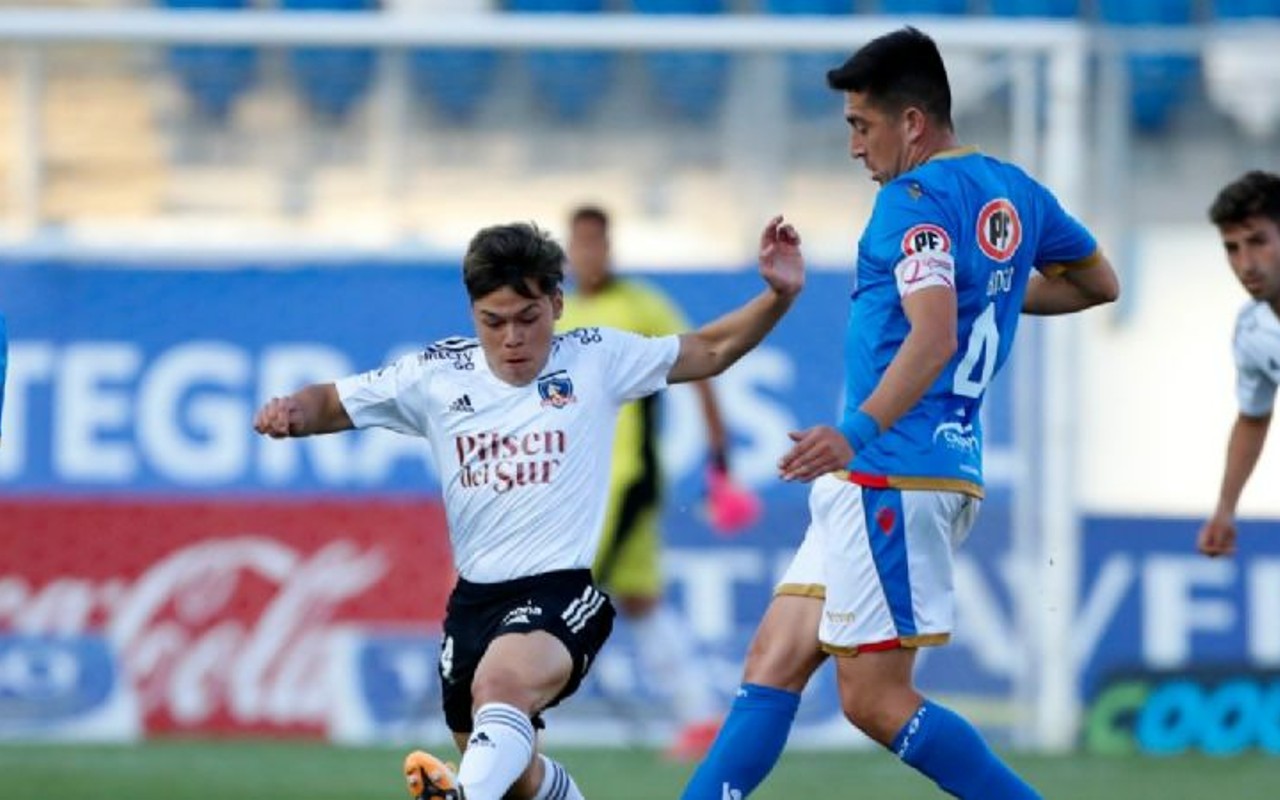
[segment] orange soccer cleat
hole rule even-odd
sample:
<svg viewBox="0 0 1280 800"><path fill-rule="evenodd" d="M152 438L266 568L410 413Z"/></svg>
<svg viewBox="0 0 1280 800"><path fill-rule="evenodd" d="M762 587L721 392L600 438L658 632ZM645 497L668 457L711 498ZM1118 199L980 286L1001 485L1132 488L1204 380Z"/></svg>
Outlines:
<svg viewBox="0 0 1280 800"><path fill-rule="evenodd" d="M456 779L452 766L421 750L409 753L405 758L403 770L410 796L415 800L465 800L465 796Z"/></svg>

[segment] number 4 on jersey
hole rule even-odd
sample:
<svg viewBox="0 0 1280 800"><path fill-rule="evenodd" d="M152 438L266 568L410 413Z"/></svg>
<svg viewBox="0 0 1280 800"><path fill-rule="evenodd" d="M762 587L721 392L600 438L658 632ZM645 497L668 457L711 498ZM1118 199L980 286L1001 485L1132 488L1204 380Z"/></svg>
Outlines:
<svg viewBox="0 0 1280 800"><path fill-rule="evenodd" d="M953 392L957 395L975 399L981 396L994 374L999 341L999 332L995 319L996 304L990 303L973 324L967 343L964 355L956 369L953 382ZM981 365L979 374L973 375L980 361Z"/></svg>

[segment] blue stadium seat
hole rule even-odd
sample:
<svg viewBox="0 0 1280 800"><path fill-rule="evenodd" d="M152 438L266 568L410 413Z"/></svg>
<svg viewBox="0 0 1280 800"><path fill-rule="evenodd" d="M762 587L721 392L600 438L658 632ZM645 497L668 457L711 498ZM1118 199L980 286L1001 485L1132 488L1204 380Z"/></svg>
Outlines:
<svg viewBox="0 0 1280 800"><path fill-rule="evenodd" d="M968 0L880 0L879 6L882 13L898 15L962 15L968 12Z"/></svg>
<svg viewBox="0 0 1280 800"><path fill-rule="evenodd" d="M1072 18L1080 14L1080 0L991 0L991 13L997 16L1012 17Z"/></svg>
<svg viewBox="0 0 1280 800"><path fill-rule="evenodd" d="M714 116L722 106L729 69L729 54L722 52L697 52L682 51L652 53L645 56L645 65L656 97L663 108L678 118L694 122L705 122ZM639 13L656 15L671 14L707 15L721 14L727 11L724 0L634 0L634 10Z"/></svg>
<svg viewBox="0 0 1280 800"><path fill-rule="evenodd" d="M528 53L526 59L535 93L547 103L554 116L565 122L579 122L590 114L605 93L612 79L616 61L612 52L580 50L560 51L535 50ZM507 7L511 11L527 13L603 13L604 0L509 0Z"/></svg>
<svg viewBox="0 0 1280 800"><path fill-rule="evenodd" d="M837 52L825 53L808 52L787 55L787 85L791 110L799 116L812 118L829 117L837 113L841 101L838 95L828 88L825 76L827 71L843 63L849 52ZM853 13L852 0L765 0L764 8L767 13L781 15L849 15Z"/></svg>
<svg viewBox="0 0 1280 800"><path fill-rule="evenodd" d="M370 90L376 66L376 53L370 48L341 48L301 47L290 51L289 60L292 76L308 109L316 116L332 122L341 122ZM378 7L378 0L280 0L282 9L294 11L360 12L374 10Z"/></svg>
<svg viewBox="0 0 1280 800"><path fill-rule="evenodd" d="M1265 18L1280 19L1280 0L1215 0L1212 5L1214 17L1220 19L1240 19Z"/></svg>
<svg viewBox="0 0 1280 800"><path fill-rule="evenodd" d="M1176 108L1182 103L1196 75L1197 61L1181 54L1134 54L1128 58L1131 87L1131 110L1133 124L1143 132L1158 133L1166 129ZM1103 22L1123 26L1146 25L1188 25L1192 22L1193 0L1099 0L1099 10Z"/></svg>
<svg viewBox="0 0 1280 800"><path fill-rule="evenodd" d="M500 55L496 51L483 49L447 49L443 50L413 50L409 56L409 77L411 89L416 96L428 102L441 117L453 123L465 123L473 120L483 102L492 90Z"/></svg>
<svg viewBox="0 0 1280 800"><path fill-rule="evenodd" d="M258 54L254 48L243 46L207 46L185 45L169 48L166 54L166 62L201 118L210 123L223 124L228 120L235 102L257 80ZM249 0L159 0L162 6L169 9L222 10L242 10L248 7Z"/></svg>

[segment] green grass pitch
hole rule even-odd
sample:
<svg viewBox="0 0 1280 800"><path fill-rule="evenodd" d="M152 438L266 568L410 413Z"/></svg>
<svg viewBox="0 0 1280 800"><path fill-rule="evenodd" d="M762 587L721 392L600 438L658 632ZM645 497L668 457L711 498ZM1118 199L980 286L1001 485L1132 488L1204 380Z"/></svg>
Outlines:
<svg viewBox="0 0 1280 800"><path fill-rule="evenodd" d="M0 744L0 796L7 800L46 800L69 797L117 800L402 800L406 796L398 776L403 750L338 748L321 744L243 741L164 741L135 746ZM1182 758L1015 757L1012 761L1051 800L1102 800L1108 798L1157 798L1161 800L1273 800L1280 789L1280 760L1256 755L1232 759ZM946 796L883 752L827 753L789 753L752 800L836 800L840 798L879 800L911 800ZM649 750L552 750L572 772L589 800L675 800L692 767L667 763Z"/></svg>

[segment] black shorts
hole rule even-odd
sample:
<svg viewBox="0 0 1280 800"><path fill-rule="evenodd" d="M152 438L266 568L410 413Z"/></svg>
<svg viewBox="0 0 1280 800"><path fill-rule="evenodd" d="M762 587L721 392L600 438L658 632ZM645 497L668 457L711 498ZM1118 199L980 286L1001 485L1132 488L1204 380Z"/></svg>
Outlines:
<svg viewBox="0 0 1280 800"><path fill-rule="evenodd" d="M612 630L615 611L609 596L595 586L588 568L551 572L499 583L473 583L460 578L448 601L439 663L445 718L451 732L466 733L472 732L472 683L477 666L490 643L500 635L533 631L546 631L563 643L570 653L574 667L568 683L547 707L553 706L576 691ZM535 714L534 725L542 728L541 720Z"/></svg>

